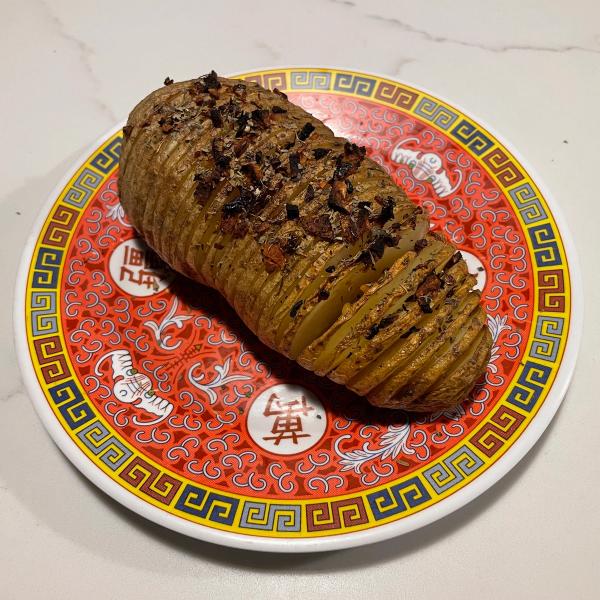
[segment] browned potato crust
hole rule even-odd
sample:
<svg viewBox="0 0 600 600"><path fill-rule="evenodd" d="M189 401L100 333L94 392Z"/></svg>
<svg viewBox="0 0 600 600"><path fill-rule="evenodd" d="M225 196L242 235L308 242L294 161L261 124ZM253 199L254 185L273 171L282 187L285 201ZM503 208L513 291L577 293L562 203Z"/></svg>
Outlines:
<svg viewBox="0 0 600 600"><path fill-rule="evenodd" d="M197 79L168 85L150 94L133 109L125 129L119 177L120 200L131 222L148 244L174 269L220 292L261 341L307 368L343 384L378 406L424 412L447 409L461 401L481 376L489 360L491 340L478 294L461 255L441 236L429 233L429 219L375 162L366 157L364 149L335 136L324 124L288 101L283 93L266 90L255 84L219 77L213 72Z"/></svg>

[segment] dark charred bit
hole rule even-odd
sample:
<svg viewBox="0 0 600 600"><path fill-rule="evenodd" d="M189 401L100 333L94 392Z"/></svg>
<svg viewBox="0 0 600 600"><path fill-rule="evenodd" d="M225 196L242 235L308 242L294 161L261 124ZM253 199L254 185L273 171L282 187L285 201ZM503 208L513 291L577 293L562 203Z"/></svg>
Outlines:
<svg viewBox="0 0 600 600"><path fill-rule="evenodd" d="M331 241L334 239L334 233L332 224L327 214L323 214L316 216L308 216L300 218L300 223L303 229L309 234L322 240Z"/></svg>
<svg viewBox="0 0 600 600"><path fill-rule="evenodd" d="M218 108L213 106L210 110L210 118L214 127L219 128L223 126L223 121L222 116Z"/></svg>
<svg viewBox="0 0 600 600"><path fill-rule="evenodd" d="M256 109L251 112L250 116L253 123L257 127L262 128L266 128L268 124L267 119L269 111L264 109Z"/></svg>
<svg viewBox="0 0 600 600"><path fill-rule="evenodd" d="M346 141L344 147L344 152L346 156L357 156L363 158L366 154L366 148L357 145L357 144Z"/></svg>
<svg viewBox="0 0 600 600"><path fill-rule="evenodd" d="M329 208L344 215L348 215L349 213L348 209L344 205L347 199L348 192L344 181L337 180L332 182L330 194L327 203Z"/></svg>
<svg viewBox="0 0 600 600"><path fill-rule="evenodd" d="M359 209L369 209L370 212L371 206L371 202L369 201L359 201L357 205Z"/></svg>
<svg viewBox="0 0 600 600"><path fill-rule="evenodd" d="M286 203L285 208L286 206L286 216L288 220L293 220L298 219L300 215L299 208L298 206L294 204Z"/></svg>
<svg viewBox="0 0 600 600"><path fill-rule="evenodd" d="M314 159L319 160L326 156L331 150L330 149L322 148L317 148L313 151Z"/></svg>
<svg viewBox="0 0 600 600"><path fill-rule="evenodd" d="M315 129L315 127L312 123L308 122L306 122L302 128L298 133L297 136L300 141L305 141L312 133Z"/></svg>
<svg viewBox="0 0 600 600"><path fill-rule="evenodd" d="M221 84L215 71L213 69L210 73L200 77L193 82L193 86L200 92L208 93L211 90L215 90L220 88Z"/></svg>
<svg viewBox="0 0 600 600"><path fill-rule="evenodd" d="M129 138L133 129L133 126L129 125L127 125L123 127L123 134L125 139Z"/></svg>
<svg viewBox="0 0 600 600"><path fill-rule="evenodd" d="M415 326L413 326L410 328L399 337L403 338L406 338L415 333L419 331Z"/></svg>
<svg viewBox="0 0 600 600"><path fill-rule="evenodd" d="M291 179L295 181L299 180L300 176L301 167L300 162L300 157L298 153L293 153L289 155L289 165L290 175Z"/></svg>
<svg viewBox="0 0 600 600"><path fill-rule="evenodd" d="M330 297L330 293L326 290L324 289L320 289L318 293L318 297L319 301L323 301L329 298Z"/></svg>
<svg viewBox="0 0 600 600"><path fill-rule="evenodd" d="M382 225L394 217L394 213L395 202L393 196L388 196L385 198L381 198L380 196L376 196L375 199L378 204L382 207L380 212L377 218L377 222Z"/></svg>
<svg viewBox="0 0 600 600"><path fill-rule="evenodd" d="M273 105L275 106L272 106L271 111L276 114L282 114L287 113L287 109L277 105Z"/></svg>
<svg viewBox="0 0 600 600"><path fill-rule="evenodd" d="M236 140L233 144L233 151L235 156L239 158L245 151L250 143L250 139L248 137L242 138Z"/></svg>
<svg viewBox="0 0 600 600"><path fill-rule="evenodd" d="M430 296L441 288L441 281L438 275L434 273L430 273L425 279L418 287L415 294L418 298L422 296Z"/></svg>
<svg viewBox="0 0 600 600"><path fill-rule="evenodd" d="M452 266L458 263L463 258L461 252L456 252L451 258L447 264L447 268L448 267Z"/></svg>
<svg viewBox="0 0 600 600"><path fill-rule="evenodd" d="M309 202L313 200L315 196L315 192L314 187L310 184L309 184L306 189L304 197L305 202Z"/></svg>
<svg viewBox="0 0 600 600"><path fill-rule="evenodd" d="M247 177L251 184L255 185L255 186L260 184L262 179L262 170L258 164L254 163L248 163L243 165L242 165L240 169L243 174Z"/></svg>
<svg viewBox="0 0 600 600"><path fill-rule="evenodd" d="M352 194L354 190L354 187L352 183L349 179L346 179L345 182L348 194Z"/></svg>
<svg viewBox="0 0 600 600"><path fill-rule="evenodd" d="M325 272L330 273L330 274L334 272L336 268L334 265L331 265L325 268Z"/></svg>
<svg viewBox="0 0 600 600"><path fill-rule="evenodd" d="M255 238L257 239L263 236L271 227L269 223L265 221L258 219L253 222L252 226L252 230Z"/></svg>
<svg viewBox="0 0 600 600"><path fill-rule="evenodd" d="M418 253L425 248L428 244L428 243L427 239L423 238L418 240L417 241L414 246L414 250Z"/></svg>
<svg viewBox="0 0 600 600"><path fill-rule="evenodd" d="M250 208L254 200L254 196L252 192L245 188L238 188L238 196L223 205L222 212L224 216L229 216L241 213L246 213Z"/></svg>
<svg viewBox="0 0 600 600"><path fill-rule="evenodd" d="M222 232L227 235L231 235L233 238L238 239L242 238L249 232L250 224L247 218L242 214L225 215L221 220L220 227Z"/></svg>
<svg viewBox="0 0 600 600"><path fill-rule="evenodd" d="M269 273L279 270L285 265L286 260L283 252L279 245L271 243L267 243L262 246L261 251L266 270Z"/></svg>
<svg viewBox="0 0 600 600"><path fill-rule="evenodd" d="M228 169L230 164L231 158L223 153L223 148L222 143L215 139L212 144L212 154L215 164L217 168L221 174Z"/></svg>
<svg viewBox="0 0 600 600"><path fill-rule="evenodd" d="M213 170L206 170L194 175L193 180L197 182L194 192L194 196L199 202L204 203L210 196L215 188L219 178L219 175Z"/></svg>
<svg viewBox="0 0 600 600"><path fill-rule="evenodd" d="M238 117L236 122L237 128L235 136L237 138L239 138L245 134L250 132L250 127L248 124L250 117L249 113L243 111Z"/></svg>
<svg viewBox="0 0 600 600"><path fill-rule="evenodd" d="M417 298L417 302L419 306L424 313L428 313L428 314L433 312L433 310L431 306L431 302L432 300L430 296L420 296L418 297Z"/></svg>
<svg viewBox="0 0 600 600"><path fill-rule="evenodd" d="M276 94L280 96L285 99L287 99L288 98L286 94L277 88L274 88L273 91Z"/></svg>
<svg viewBox="0 0 600 600"><path fill-rule="evenodd" d="M443 273L441 276L441 288L443 289L447 287L452 287L456 282L455 278L451 275L447 273Z"/></svg>
<svg viewBox="0 0 600 600"><path fill-rule="evenodd" d="M295 138L293 139L292 139L283 145L283 147L285 150L289 150L295 146L296 142L296 138Z"/></svg>
<svg viewBox="0 0 600 600"><path fill-rule="evenodd" d="M175 123L174 119L170 116L159 119L158 123L163 133L169 133L175 129Z"/></svg>
<svg viewBox="0 0 600 600"><path fill-rule="evenodd" d="M233 93L237 96L245 96L246 92L246 85L242 83L238 83L234 85L232 89Z"/></svg>
<svg viewBox="0 0 600 600"><path fill-rule="evenodd" d="M297 300L299 301L295 302L293 306L292 306L289 314L291 318L295 318L298 313L304 302L303 300Z"/></svg>
<svg viewBox="0 0 600 600"><path fill-rule="evenodd" d="M395 245L395 238L388 232L379 228L374 228L371 232L371 239L366 247L359 255L357 259L358 262L363 262L366 266L370 266L374 264L374 261L379 259L382 257L386 247L391 247Z"/></svg>
<svg viewBox="0 0 600 600"><path fill-rule="evenodd" d="M395 321L397 317L397 313L393 313L395 314L388 315L382 318L378 325L379 329L380 330L385 328L389 326Z"/></svg>
<svg viewBox="0 0 600 600"><path fill-rule="evenodd" d="M174 83L174 80L168 76L164 79L164 85L167 86L168 86Z"/></svg>
<svg viewBox="0 0 600 600"><path fill-rule="evenodd" d="M367 340L371 340L372 339L376 336L379 331L379 325L377 324L373 324L367 331L364 336Z"/></svg>
<svg viewBox="0 0 600 600"><path fill-rule="evenodd" d="M334 181L339 180L343 180L349 175L353 172L353 167L352 163L344 161L338 158L332 180Z"/></svg>
<svg viewBox="0 0 600 600"><path fill-rule="evenodd" d="M348 243L352 243L356 241L360 235L360 231L358 223L350 216L343 215L340 219L340 224L341 236L344 241Z"/></svg>
<svg viewBox="0 0 600 600"><path fill-rule="evenodd" d="M353 143L346 142L344 146L344 155L345 161L350 163L352 166L352 172L356 171L362 162L366 155L366 147L360 147Z"/></svg>
<svg viewBox="0 0 600 600"><path fill-rule="evenodd" d="M287 254L294 254L300 244L301 240L301 236L298 232L292 231L287 236L283 243L282 250Z"/></svg>
<svg viewBox="0 0 600 600"><path fill-rule="evenodd" d="M261 165L263 162L263 154L261 151L257 151L255 154L255 159L256 164Z"/></svg>

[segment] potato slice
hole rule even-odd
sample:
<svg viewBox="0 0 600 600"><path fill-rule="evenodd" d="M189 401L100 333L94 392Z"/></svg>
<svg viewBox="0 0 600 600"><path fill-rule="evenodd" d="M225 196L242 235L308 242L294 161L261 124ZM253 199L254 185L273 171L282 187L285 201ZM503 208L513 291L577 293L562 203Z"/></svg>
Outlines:
<svg viewBox="0 0 600 600"><path fill-rule="evenodd" d="M341 313L343 306L356 300L363 286L379 278L381 274L414 245L426 224L417 222L415 229L406 229L396 247L386 248L381 259L374 264L372 268L366 268L362 265L355 265L340 271L336 278L320 286L318 278L303 291L292 306L302 303L298 312L294 316L293 311L279 314L278 319L280 323L276 339L286 353L295 359L313 341L325 332L335 321ZM327 299L321 301L322 291L330 295Z"/></svg>
<svg viewBox="0 0 600 600"><path fill-rule="evenodd" d="M419 208L412 204L379 165L365 157L365 150L334 136L327 127L285 99L285 95L262 89L256 84L220 78L213 72L196 80L168 86L152 94L135 108L125 128L119 182L122 204L135 229L173 268L219 291L260 339L280 352L368 397L371 402L383 406L412 408L447 406L470 387L485 365L491 343L484 327L478 295L468 292L473 280L462 261L447 260L454 250L444 242L428 236L429 221Z"/></svg>
<svg viewBox="0 0 600 600"><path fill-rule="evenodd" d="M340 353L339 361L334 368L327 373L328 377L338 383L345 384L367 367L379 356L407 332L417 325L424 315L422 309L416 301L408 302L399 301L397 304L393 305L382 319L384 325L379 327L377 333L369 339L363 335L355 337L353 344ZM463 260L444 271L443 276L455 282L453 286L448 284L432 293L430 306L433 312L443 303L449 293L462 283L467 274L467 267ZM415 293L417 282L412 283L411 293Z"/></svg>
<svg viewBox="0 0 600 600"><path fill-rule="evenodd" d="M446 405L447 398L456 398L456 402L462 398L466 398L469 392L480 377L484 373L490 357L491 335L487 326L483 326L478 335L469 348L455 362L451 370L439 377L431 388L406 407L409 410L417 412L430 412L443 409ZM405 400L403 396L397 399L404 407ZM470 383L465 387L465 381Z"/></svg>
<svg viewBox="0 0 600 600"><path fill-rule="evenodd" d="M454 253L454 248L431 237L428 244L419 254L407 253L400 259L352 305L344 307L341 317L321 336L310 345L302 354L306 357L312 354L315 358L308 367L320 375L327 373L343 360L345 349L358 337L363 337L368 334L372 327L381 321L389 308L397 303L404 303L413 292L413 280L419 283L438 267L441 269ZM304 365L303 359L299 357L297 361Z"/></svg>
<svg viewBox="0 0 600 600"><path fill-rule="evenodd" d="M361 395L368 395L377 387L381 385L395 372L406 368L408 361L415 359L423 361L441 344L440 339L443 330L449 330L448 335L461 326L467 319L477 304L477 299L467 293L474 283L466 281L450 300L441 305L437 311L423 316L413 329L408 331L371 363L346 383L349 388Z"/></svg>
<svg viewBox="0 0 600 600"><path fill-rule="evenodd" d="M420 347L418 352L407 365L395 372L369 394L368 401L377 406L391 406L397 404L400 397L402 405L408 408L412 406L415 399L420 397L472 343L481 330L481 316L477 310L479 297L474 309L463 322L460 317L450 323L446 331L441 332L440 336L430 344L425 344ZM477 297L476 293L471 291L470 296Z"/></svg>

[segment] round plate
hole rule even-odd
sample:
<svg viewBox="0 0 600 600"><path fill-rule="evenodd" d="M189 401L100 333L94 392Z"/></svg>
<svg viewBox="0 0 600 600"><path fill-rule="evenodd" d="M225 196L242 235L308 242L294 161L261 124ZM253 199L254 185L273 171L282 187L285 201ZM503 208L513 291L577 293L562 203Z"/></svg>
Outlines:
<svg viewBox="0 0 600 600"><path fill-rule="evenodd" d="M19 357L28 390L44 423L61 449L87 477L118 501L151 520L191 536L236 547L285 552L328 550L379 541L420 527L466 504L506 473L536 441L559 406L572 373L581 330L582 294L572 243L556 207L539 180L508 145L462 110L420 89L377 76L336 69L282 68L244 74L242 78L285 91L290 99L327 123L336 133L362 145L431 216L434 228L445 233L460 249L477 275L495 344L485 378L456 410L415 418L400 412L379 411L335 384L312 375L261 345L217 294L175 275L136 238L119 203L116 182L122 135L120 126L96 143L53 193L26 247L18 281L15 322Z"/></svg>

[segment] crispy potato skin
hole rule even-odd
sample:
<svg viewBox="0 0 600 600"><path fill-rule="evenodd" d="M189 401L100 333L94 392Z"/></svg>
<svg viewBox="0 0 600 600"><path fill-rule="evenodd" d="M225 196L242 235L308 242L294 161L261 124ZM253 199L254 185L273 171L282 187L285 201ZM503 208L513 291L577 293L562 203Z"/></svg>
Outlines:
<svg viewBox="0 0 600 600"><path fill-rule="evenodd" d="M198 79L170 84L151 93L133 109L126 124L119 174L119 189L122 206L139 234L175 270L220 292L254 333L268 346L361 394L377 406L421 412L446 410L463 400L487 368L492 342L478 294L461 255L441 236L429 233L429 220L379 165L367 158L364 149L335 136L324 124L288 101L284 94L266 90L255 84L219 77L213 72Z"/></svg>

